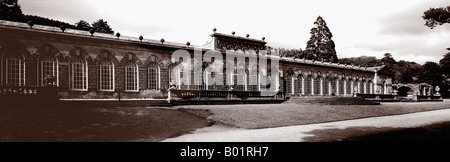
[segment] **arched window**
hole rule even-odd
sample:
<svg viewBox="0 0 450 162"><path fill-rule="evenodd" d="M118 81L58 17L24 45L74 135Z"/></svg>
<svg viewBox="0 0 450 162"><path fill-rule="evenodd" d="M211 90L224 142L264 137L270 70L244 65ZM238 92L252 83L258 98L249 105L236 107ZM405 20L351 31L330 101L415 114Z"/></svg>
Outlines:
<svg viewBox="0 0 450 162"><path fill-rule="evenodd" d="M71 60L70 67L70 86L71 90L83 91L87 91L88 87L88 70L87 63L85 60L79 59L73 59L75 60Z"/></svg>
<svg viewBox="0 0 450 162"><path fill-rule="evenodd" d="M368 83L369 88L367 89L369 89L369 93L372 94L374 94L373 88L373 84L372 80L369 80L369 85Z"/></svg>
<svg viewBox="0 0 450 162"><path fill-rule="evenodd" d="M204 81L204 87L207 88L203 90L214 90L215 88L214 80L212 80L208 77L212 77L214 74L214 72L212 72L207 69L205 69L203 73L204 77L203 75Z"/></svg>
<svg viewBox="0 0 450 162"><path fill-rule="evenodd" d="M342 78L339 82L339 95L344 95L345 93L345 79L343 76Z"/></svg>
<svg viewBox="0 0 450 162"><path fill-rule="evenodd" d="M133 63L129 63L125 65L125 89L126 91L130 91L135 92L139 90L138 76L138 68L137 64Z"/></svg>
<svg viewBox="0 0 450 162"><path fill-rule="evenodd" d="M359 88L360 83L359 79L356 79L354 83L354 92L356 93L360 93L360 86Z"/></svg>
<svg viewBox="0 0 450 162"><path fill-rule="evenodd" d="M260 80L259 75L258 71L254 70L253 70L248 77L248 82L250 89L250 91L259 91L259 78Z"/></svg>
<svg viewBox="0 0 450 162"><path fill-rule="evenodd" d="M314 94L319 95L321 94L321 87L322 89L321 85L322 79L319 75L314 81Z"/></svg>
<svg viewBox="0 0 450 162"><path fill-rule="evenodd" d="M153 64L148 67L148 88L152 90L160 90L160 69L158 65Z"/></svg>
<svg viewBox="0 0 450 162"><path fill-rule="evenodd" d="M286 90L288 94L292 94L294 93L293 86L294 79L292 75L288 75L286 79Z"/></svg>
<svg viewBox="0 0 450 162"><path fill-rule="evenodd" d="M40 79L39 80L41 86L44 86L49 85L49 84L58 86L59 85L58 70L58 64L55 58L51 57L44 57L46 56L39 58L39 74L38 74Z"/></svg>
<svg viewBox="0 0 450 162"><path fill-rule="evenodd" d="M172 70L169 70L170 84L170 86L174 86L175 88L180 89L180 83L181 78L180 74L182 74L182 73L179 67L177 65L175 68L174 66ZM200 75L202 80L204 75L202 75L204 74ZM203 88L205 83L204 83L200 86Z"/></svg>
<svg viewBox="0 0 450 162"><path fill-rule="evenodd" d="M363 93L366 94L367 94L367 90L368 88L367 87L368 85L366 80L364 80L363 83Z"/></svg>
<svg viewBox="0 0 450 162"><path fill-rule="evenodd" d="M242 91L246 91L247 89L248 75L246 71L247 70L242 69L236 72L238 73L234 76L236 77L235 80L235 84L237 84L237 90Z"/></svg>
<svg viewBox="0 0 450 162"><path fill-rule="evenodd" d="M387 83L386 81L383 81L383 94L388 94Z"/></svg>
<svg viewBox="0 0 450 162"><path fill-rule="evenodd" d="M300 95L304 95L304 79L303 75L299 74L301 75L298 75L297 80L297 84L298 94Z"/></svg>
<svg viewBox="0 0 450 162"><path fill-rule="evenodd" d="M193 82L191 83L195 83L194 84L190 86L193 89L202 90L204 82L203 84L203 74L200 72L202 72L202 68L200 65L199 67L195 67L196 69L191 71L191 77L193 78Z"/></svg>
<svg viewBox="0 0 450 162"><path fill-rule="evenodd" d="M234 75L232 70L225 69L224 72L225 70L224 81L224 90L229 90L231 86L232 88L234 84L234 77L233 77Z"/></svg>
<svg viewBox="0 0 450 162"><path fill-rule="evenodd" d="M364 83L367 82L363 79L364 80L361 80L357 83L359 84L358 87L358 93L364 93Z"/></svg>
<svg viewBox="0 0 450 162"><path fill-rule="evenodd" d="M313 94L312 88L313 84L312 82L313 80L311 75L310 74L307 78L306 83L305 87L306 85L306 91L307 95L309 95Z"/></svg>
<svg viewBox="0 0 450 162"><path fill-rule="evenodd" d="M115 86L114 77L114 66L112 62L108 61L99 61L98 65L99 73L99 90L104 91L114 91Z"/></svg>
<svg viewBox="0 0 450 162"><path fill-rule="evenodd" d="M358 80L357 84L358 88L358 93L362 93L362 87L363 89L362 84L362 82L361 84L362 80Z"/></svg>
<svg viewBox="0 0 450 162"><path fill-rule="evenodd" d="M323 84L323 94L326 95L330 95L329 85L330 83L328 77L324 79Z"/></svg>
<svg viewBox="0 0 450 162"><path fill-rule="evenodd" d="M347 80L346 81L346 93L347 95L351 95L353 93L351 87L352 81L351 77Z"/></svg>
<svg viewBox="0 0 450 162"><path fill-rule="evenodd" d="M331 81L331 94L337 95L337 85L338 79L335 77L333 77Z"/></svg>
<svg viewBox="0 0 450 162"><path fill-rule="evenodd" d="M6 72L6 85L13 86L24 86L25 84L25 64L23 59L17 56L13 56L13 57L6 58L5 62Z"/></svg>

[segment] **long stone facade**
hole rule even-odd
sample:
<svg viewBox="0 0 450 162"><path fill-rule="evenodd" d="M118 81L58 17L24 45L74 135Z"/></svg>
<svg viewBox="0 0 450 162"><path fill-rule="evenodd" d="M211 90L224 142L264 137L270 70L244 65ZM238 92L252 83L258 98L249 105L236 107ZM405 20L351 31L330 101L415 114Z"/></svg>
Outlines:
<svg viewBox="0 0 450 162"><path fill-rule="evenodd" d="M27 24L0 20L1 86L31 86L35 87L52 86L58 87L58 96L63 99L152 99L167 98L167 92L169 88L214 91L234 89L240 91L259 91L265 86L261 85L260 75L267 75L269 70L249 63L248 59L241 65L225 60L225 51L244 56L263 56L263 52L266 48L266 41L218 33L211 34L213 41L206 45L202 46L128 37L123 36L119 38L113 35L87 32L68 29L62 31L58 28L36 25L31 28ZM282 91L288 95L311 96L353 96L357 93L374 94L392 94L392 76L384 66L376 67L361 67L309 60L278 57L269 55L277 51L269 51L264 58L279 60L279 71L275 85L276 91ZM171 58L173 53L181 49L187 51L192 59L191 63L194 69L201 68L203 73L199 79L206 81L209 75L224 75L224 84L210 85L189 85L182 84L180 79L185 71L173 69L180 66ZM220 51L224 59L207 62L194 58L195 53L200 52L202 57L208 51ZM225 65L223 71L207 72L208 67L213 67L218 63ZM235 66L244 66L244 71L238 72ZM258 77L248 77L251 72L256 72ZM190 74L194 77L196 71L192 70ZM192 83L196 78L191 78Z"/></svg>

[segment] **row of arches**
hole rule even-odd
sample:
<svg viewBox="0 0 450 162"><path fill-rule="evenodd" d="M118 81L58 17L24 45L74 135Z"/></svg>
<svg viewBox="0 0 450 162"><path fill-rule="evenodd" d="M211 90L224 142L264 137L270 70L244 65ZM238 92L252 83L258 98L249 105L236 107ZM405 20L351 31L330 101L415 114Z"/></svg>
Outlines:
<svg viewBox="0 0 450 162"><path fill-rule="evenodd" d="M347 76L332 76L322 75L321 76L319 72L317 75L307 74L300 74L296 76L290 73L286 78L286 93L296 95L353 95L357 93L370 94L374 94L374 83L371 78L363 78Z"/></svg>
<svg viewBox="0 0 450 162"><path fill-rule="evenodd" d="M144 65L133 53L126 53L120 61L110 52L106 50L102 50L98 53L96 58L92 59L88 53L81 48L76 47L69 52L67 57L60 53L57 49L50 45L44 45L37 49L34 56L30 54L25 50L16 50L21 48L12 48L19 45L15 45L8 48L2 48L0 52L1 60L1 85L8 86L27 86L31 85L44 86L51 85L60 86L60 82L61 78L67 78L69 89L75 91L86 91L96 85L94 88L103 91L116 91L116 83L119 79L125 91L138 91L141 84L139 82L144 77L147 83L146 89L157 90L161 90L161 65L164 66L163 62L153 55L149 56ZM89 85L89 81L94 81L88 77L96 77L96 84ZM144 68L147 74L139 74ZM61 67L69 69L61 71Z"/></svg>

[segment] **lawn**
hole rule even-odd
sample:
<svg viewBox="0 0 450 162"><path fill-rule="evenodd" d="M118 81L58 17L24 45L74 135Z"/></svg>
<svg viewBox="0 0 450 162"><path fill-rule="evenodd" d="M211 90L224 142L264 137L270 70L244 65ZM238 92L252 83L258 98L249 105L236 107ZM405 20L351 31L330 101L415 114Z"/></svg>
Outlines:
<svg viewBox="0 0 450 162"><path fill-rule="evenodd" d="M407 103L403 102L399 103L383 103L380 105L307 105L285 104L245 105L200 105L179 106L178 109L189 112L196 113L216 122L240 128L254 129L298 125L336 121L381 116L402 114L450 108L450 101L446 101L442 102L415 102ZM207 110L214 115L198 113L200 110Z"/></svg>
<svg viewBox="0 0 450 162"><path fill-rule="evenodd" d="M193 131L193 130L212 125L204 118L175 109L157 108L133 107L99 108L65 107L58 104L53 106L25 106L18 107L4 106L0 108L0 141L4 142L13 141L24 141L37 142L46 141L50 142L63 141L73 142L84 141L108 142L113 141L160 141L170 137L175 137Z"/></svg>

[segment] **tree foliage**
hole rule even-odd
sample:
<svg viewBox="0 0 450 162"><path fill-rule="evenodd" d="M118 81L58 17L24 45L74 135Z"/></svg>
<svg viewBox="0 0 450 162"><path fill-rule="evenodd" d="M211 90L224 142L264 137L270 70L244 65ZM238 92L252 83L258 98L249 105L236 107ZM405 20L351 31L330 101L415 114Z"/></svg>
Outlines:
<svg viewBox="0 0 450 162"><path fill-rule="evenodd" d="M18 5L18 0L0 0L0 19L4 20L8 20L13 21L23 22L23 16L21 8L19 4Z"/></svg>
<svg viewBox="0 0 450 162"><path fill-rule="evenodd" d="M440 65L442 69L444 74L450 77L450 52L450 48L447 48L448 51L449 49L449 52L444 55L444 59L443 57L439 62Z"/></svg>
<svg viewBox="0 0 450 162"><path fill-rule="evenodd" d="M111 27L107 24L107 21L102 20L104 19L100 19L96 21L97 22L92 23L92 27L94 28L96 32L111 34L114 34L114 32Z"/></svg>
<svg viewBox="0 0 450 162"><path fill-rule="evenodd" d="M315 27L312 28L310 32L311 36L309 41L307 43L306 49L304 54L307 60L308 59L321 60L329 62L329 61L334 62L338 62L338 59L336 54L334 41L332 39L333 36L326 23L324 19L320 16L318 16L318 17L314 23Z"/></svg>
<svg viewBox="0 0 450 162"><path fill-rule="evenodd" d="M450 97L450 53L449 51L439 62L439 64L432 62L427 62L423 65L417 64L419 63L401 60L397 62L390 53L386 53L383 58L379 59L372 57L365 56L348 58L343 58L339 59L339 62L345 64L349 64L363 67L380 66L384 64L393 74L393 83L401 83L405 84L410 83L428 83L434 87L439 86L441 90L440 93L445 97ZM450 48L448 50L450 51Z"/></svg>
<svg viewBox="0 0 450 162"><path fill-rule="evenodd" d="M75 23L75 25L76 29L81 30L89 31L92 27L88 22L84 20L80 20L79 22Z"/></svg>
<svg viewBox="0 0 450 162"><path fill-rule="evenodd" d="M51 19L38 16L32 15L24 15L23 18L26 21L24 22L30 21L34 22L32 23L43 25L57 27L61 27L63 25L67 28L75 29L75 26L68 23L56 20Z"/></svg>
<svg viewBox="0 0 450 162"><path fill-rule="evenodd" d="M430 10L425 11L423 16L421 17L427 22L424 24L432 29L438 25L442 25L446 23L450 23L450 6L446 6L448 7L432 8L428 9Z"/></svg>

